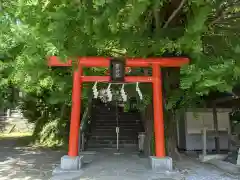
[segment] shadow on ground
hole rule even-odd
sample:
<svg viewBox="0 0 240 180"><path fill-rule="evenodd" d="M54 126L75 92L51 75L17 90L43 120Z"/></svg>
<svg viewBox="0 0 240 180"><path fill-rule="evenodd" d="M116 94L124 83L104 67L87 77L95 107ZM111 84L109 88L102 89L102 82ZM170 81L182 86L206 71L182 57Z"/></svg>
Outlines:
<svg viewBox="0 0 240 180"><path fill-rule="evenodd" d="M6 121L6 119L3 115L2 117L0 113L0 132L2 132L6 131L6 127L10 124Z"/></svg>
<svg viewBox="0 0 240 180"><path fill-rule="evenodd" d="M15 137L7 138L0 138L0 180L7 180L11 179L12 180L46 180L50 178L52 173L52 169L59 163L60 157L65 153L60 151L54 151L49 149L37 148L33 148L27 145L31 137L24 137L14 138Z"/></svg>
<svg viewBox="0 0 240 180"><path fill-rule="evenodd" d="M219 170L212 166L201 163L194 159L184 158L176 164L177 169L180 170L180 174L171 173L167 173L167 178L166 178L166 174L154 173L150 170L146 158L141 158L136 154L117 154L111 153L100 152L95 155L93 159L89 158L89 162L83 169L82 175L75 180L83 179L96 180L96 179L103 180L135 180L147 179L156 180L164 179L179 179L180 175L184 175L185 180L239 180L240 176L233 176ZM12 137L10 138L0 138L0 180L49 180L52 176L52 170L59 164L60 158L63 155L67 152L40 148L34 148L27 145L30 137L22 137L16 138Z"/></svg>

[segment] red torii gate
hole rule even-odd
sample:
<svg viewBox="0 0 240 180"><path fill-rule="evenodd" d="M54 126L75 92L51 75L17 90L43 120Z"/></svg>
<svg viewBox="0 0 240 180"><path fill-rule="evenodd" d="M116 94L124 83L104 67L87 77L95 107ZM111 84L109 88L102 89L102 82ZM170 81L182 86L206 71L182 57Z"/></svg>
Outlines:
<svg viewBox="0 0 240 180"><path fill-rule="evenodd" d="M162 86L161 67L179 67L185 64L189 64L189 59L182 57L161 57L157 58L126 58L126 67L152 67L152 76L125 76L125 82L145 82L153 84L153 98L154 120L155 146L156 157L165 157L165 147L164 128L163 111L162 90ZM69 148L68 154L70 157L74 157L78 156L78 139L80 123L82 83L87 82L110 82L110 76L83 76L82 71L82 67L109 67L111 58L99 57L78 57L78 68L74 71L73 78L72 101L72 106L70 127ZM72 61L63 62L59 60L56 56L49 57L48 64L50 66L72 66Z"/></svg>

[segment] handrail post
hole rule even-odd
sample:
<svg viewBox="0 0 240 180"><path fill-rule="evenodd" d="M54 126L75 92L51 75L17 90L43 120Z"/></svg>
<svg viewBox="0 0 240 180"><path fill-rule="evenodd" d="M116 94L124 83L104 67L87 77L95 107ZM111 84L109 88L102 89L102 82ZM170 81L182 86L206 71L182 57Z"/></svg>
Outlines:
<svg viewBox="0 0 240 180"><path fill-rule="evenodd" d="M82 142L81 146L81 150L84 151L85 149L85 134L86 133L82 132L81 141L82 139L81 143Z"/></svg>

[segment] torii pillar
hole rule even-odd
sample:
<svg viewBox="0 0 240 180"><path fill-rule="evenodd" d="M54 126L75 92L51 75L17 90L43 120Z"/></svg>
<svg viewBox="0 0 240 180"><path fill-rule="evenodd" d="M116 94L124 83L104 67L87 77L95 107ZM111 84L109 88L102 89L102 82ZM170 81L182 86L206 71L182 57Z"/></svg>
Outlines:
<svg viewBox="0 0 240 180"><path fill-rule="evenodd" d="M166 157L165 148L164 124L163 111L162 84L161 67L179 67L185 64L189 64L189 59L182 57L162 57L158 58L126 58L126 67L152 67L152 76L126 76L124 82L128 82L132 83L135 82L152 83L153 87L153 99L154 121L155 147L156 156L150 157L151 163L153 169L165 169L172 170L172 160L170 157ZM78 68L74 70L73 77L72 104L71 120L70 125L69 148L67 156L63 156L61 160L61 168L65 170L78 170L81 166L81 160L82 156L79 156L78 147L79 140L78 140L80 125L81 95L82 83L87 82L110 82L110 76L82 76L82 67L109 67L110 63L110 58L100 57L79 57L77 62ZM72 66L72 62L70 59L66 62L62 62L55 56L49 57L48 64L50 66Z"/></svg>

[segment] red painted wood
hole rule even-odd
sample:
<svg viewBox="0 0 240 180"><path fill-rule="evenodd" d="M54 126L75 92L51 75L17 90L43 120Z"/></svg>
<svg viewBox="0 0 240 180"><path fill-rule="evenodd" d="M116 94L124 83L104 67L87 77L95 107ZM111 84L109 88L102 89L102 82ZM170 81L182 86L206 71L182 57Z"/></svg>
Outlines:
<svg viewBox="0 0 240 180"><path fill-rule="evenodd" d="M164 118L163 114L164 112L163 107L162 88L162 79L159 65L153 65L153 101L154 119L154 124L155 142L155 149L156 157L165 157L165 146L164 127Z"/></svg>
<svg viewBox="0 0 240 180"><path fill-rule="evenodd" d="M48 58L48 66L51 66L49 67L54 66L58 66L62 67L67 66L72 66L72 62L73 61L69 60L66 62L64 62L60 61L58 57L56 56L52 56Z"/></svg>
<svg viewBox="0 0 240 180"><path fill-rule="evenodd" d="M178 67L189 63L189 59L188 58L180 57L162 57L158 58L127 58L126 62L126 66L129 67L151 67L152 64L157 64L164 67ZM88 67L109 67L109 64L110 58L100 57L79 57L79 63L81 66ZM62 62L55 56L53 56L49 58L48 62L48 66L71 66L72 62L71 60L70 60L66 62Z"/></svg>
<svg viewBox="0 0 240 180"><path fill-rule="evenodd" d="M72 157L78 156L78 150L79 138L78 140L79 134L80 124L81 98L82 84L81 80L82 68L80 67L75 71L73 75L73 80L72 99L72 109L71 114L70 129L69 142L69 146L68 155Z"/></svg>
<svg viewBox="0 0 240 180"><path fill-rule="evenodd" d="M109 82L110 80L110 76L82 76L81 79L82 82ZM138 82L148 82L148 83L152 82L152 77L150 76L126 76L125 78L125 82L129 83Z"/></svg>

